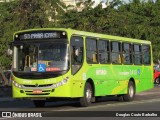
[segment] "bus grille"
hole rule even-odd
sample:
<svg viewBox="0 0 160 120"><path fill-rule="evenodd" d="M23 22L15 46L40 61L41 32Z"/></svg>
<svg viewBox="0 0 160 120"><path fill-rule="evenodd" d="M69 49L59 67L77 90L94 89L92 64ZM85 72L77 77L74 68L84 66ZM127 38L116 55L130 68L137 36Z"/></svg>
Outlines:
<svg viewBox="0 0 160 120"><path fill-rule="evenodd" d="M39 86L33 85L24 85L22 86L29 87L48 87L54 85L52 84L47 84L43 85L37 85Z"/></svg>

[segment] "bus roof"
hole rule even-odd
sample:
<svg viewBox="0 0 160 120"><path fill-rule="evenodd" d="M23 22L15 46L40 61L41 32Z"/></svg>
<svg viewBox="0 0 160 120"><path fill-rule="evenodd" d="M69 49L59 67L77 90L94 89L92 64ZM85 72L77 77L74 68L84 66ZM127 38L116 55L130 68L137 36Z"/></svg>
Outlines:
<svg viewBox="0 0 160 120"><path fill-rule="evenodd" d="M130 42L133 40L134 42L139 43L151 44L151 42L147 40L136 39L124 37L117 36L104 34L98 33L89 32L77 30L68 28L40 28L36 29L30 29L19 31L14 33L14 35L17 34L25 32L36 31L52 30L66 31L67 33L71 33L71 34L84 36L93 37L104 39L114 40Z"/></svg>

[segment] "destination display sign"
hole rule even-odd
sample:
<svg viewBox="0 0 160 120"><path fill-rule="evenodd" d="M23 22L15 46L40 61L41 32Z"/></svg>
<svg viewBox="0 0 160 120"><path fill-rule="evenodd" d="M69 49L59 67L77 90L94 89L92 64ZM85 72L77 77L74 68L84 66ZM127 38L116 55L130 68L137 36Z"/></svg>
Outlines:
<svg viewBox="0 0 160 120"><path fill-rule="evenodd" d="M34 32L30 32L22 33L15 35L15 39L18 40L23 40L38 39L54 39L63 38L67 38L66 32L60 31L41 31L43 32L39 31L41 32L36 31Z"/></svg>
<svg viewBox="0 0 160 120"><path fill-rule="evenodd" d="M22 39L37 39L50 38L60 38L60 35L59 34L55 32L56 33L33 33L21 35Z"/></svg>

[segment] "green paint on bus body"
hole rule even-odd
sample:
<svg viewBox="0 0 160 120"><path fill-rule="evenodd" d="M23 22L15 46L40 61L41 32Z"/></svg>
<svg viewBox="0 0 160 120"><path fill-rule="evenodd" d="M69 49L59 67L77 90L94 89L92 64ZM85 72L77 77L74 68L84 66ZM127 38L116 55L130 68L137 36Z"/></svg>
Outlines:
<svg viewBox="0 0 160 120"><path fill-rule="evenodd" d="M139 92L153 88L153 62L149 65L136 65L130 64L132 65L116 64L109 63L107 64L88 64L86 60L86 54L84 54L84 58L83 63L80 69L77 73L73 75L72 70L71 63L68 72L60 76L52 78L43 79L39 79L25 78L25 79L18 77L14 74L12 72L13 86L12 84L13 96L15 98L50 98L59 97L74 98L83 97L84 93L84 87L85 85L88 80L92 80L93 82L94 96L116 95L121 94L126 94L127 92L129 80L133 80L135 83L136 88L136 92ZM81 36L85 39L85 36L110 40L110 41L131 42L131 41L142 44L149 44L151 48L151 42L147 41L140 40L127 38L108 35L92 33L88 32L79 31L70 29L57 28L53 29L52 28L44 29L36 29L28 30L17 32L13 36L26 32L38 31L37 32L44 30L42 31L48 30L52 31L56 30L61 31L66 31L66 32L68 36L68 41L70 44L70 39L72 35ZM86 53L86 42L84 42L84 53ZM51 86L39 87L31 87L37 85L40 86L49 85ZM41 89L41 92L37 91ZM25 87L27 86L25 85L30 86L30 87ZM151 55L152 57L152 53L151 51ZM70 59L71 61L71 57L70 55ZM152 58L151 56L151 60L152 62Z"/></svg>

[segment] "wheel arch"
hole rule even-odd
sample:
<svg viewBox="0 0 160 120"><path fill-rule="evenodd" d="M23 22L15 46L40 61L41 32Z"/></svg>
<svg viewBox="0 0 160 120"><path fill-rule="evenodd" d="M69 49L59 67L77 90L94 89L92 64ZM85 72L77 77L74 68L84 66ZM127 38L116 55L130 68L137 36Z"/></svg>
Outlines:
<svg viewBox="0 0 160 120"><path fill-rule="evenodd" d="M93 92L93 96L95 96L95 86L94 81L90 78L88 78L85 84L88 83L91 85Z"/></svg>

